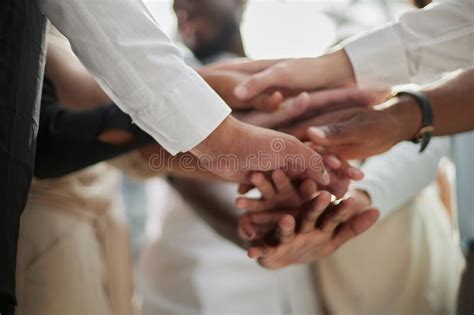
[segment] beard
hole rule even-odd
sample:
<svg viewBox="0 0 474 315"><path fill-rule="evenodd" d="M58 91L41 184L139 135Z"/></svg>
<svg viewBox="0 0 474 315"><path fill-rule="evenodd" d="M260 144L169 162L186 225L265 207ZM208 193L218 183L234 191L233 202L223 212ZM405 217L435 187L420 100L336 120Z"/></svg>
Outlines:
<svg viewBox="0 0 474 315"><path fill-rule="evenodd" d="M209 41L202 42L198 45L192 51L196 58L201 61L212 58L213 56L229 49L232 42L236 35L240 34L240 28L238 24L234 23L228 23L220 26L220 30L216 37Z"/></svg>

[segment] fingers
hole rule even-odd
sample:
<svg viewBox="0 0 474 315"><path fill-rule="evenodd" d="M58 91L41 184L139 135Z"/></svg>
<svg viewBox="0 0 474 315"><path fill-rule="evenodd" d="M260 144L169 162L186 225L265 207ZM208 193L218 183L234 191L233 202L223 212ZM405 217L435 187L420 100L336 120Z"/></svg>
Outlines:
<svg viewBox="0 0 474 315"><path fill-rule="evenodd" d="M249 101L250 105L257 110L269 112L272 112L276 110L284 100L284 98L281 92L276 91L270 95L265 94L257 96L257 97L252 100Z"/></svg>
<svg viewBox="0 0 474 315"><path fill-rule="evenodd" d="M279 155L277 157L278 164L280 164L279 168L283 168L290 178L309 178L322 185L325 186L329 185L330 181L330 177L325 167L321 156L309 147L294 137L286 137L286 139L282 136L281 140L284 141L284 149L279 151Z"/></svg>
<svg viewBox="0 0 474 315"><path fill-rule="evenodd" d="M246 58L239 58L233 60L215 64L211 66L207 66L206 69L215 70L230 70L242 72L252 74L262 71L280 62L287 60L287 59L258 60L254 61L250 61Z"/></svg>
<svg viewBox="0 0 474 315"><path fill-rule="evenodd" d="M275 170L272 174L272 179L278 193L284 196L287 196L296 195L297 193L295 189L293 184L283 170Z"/></svg>
<svg viewBox="0 0 474 315"><path fill-rule="evenodd" d="M238 234L241 239L247 240L251 240L255 239L256 234L252 225L250 216L246 215L244 215L239 218L238 229Z"/></svg>
<svg viewBox="0 0 474 315"><path fill-rule="evenodd" d="M262 195L263 199L270 200L274 198L276 193L275 189L273 186L272 182L268 179L267 178L264 173L258 172L251 174L250 179L251 183L259 190Z"/></svg>
<svg viewBox="0 0 474 315"><path fill-rule="evenodd" d="M303 92L299 97L286 100L279 104L278 109L272 113L256 112L244 115L242 118L242 120L250 124L266 128L275 128L281 125L286 124L296 118L299 117L305 113L307 109L307 103L305 100L308 94ZM278 97L282 94L279 92L275 92L274 95L276 94Z"/></svg>
<svg viewBox="0 0 474 315"><path fill-rule="evenodd" d="M307 204L301 215L303 215L300 228L300 233L305 234L310 232L315 229L315 225L317 220L324 211L331 203L331 194L327 192L323 191L311 202Z"/></svg>
<svg viewBox="0 0 474 315"><path fill-rule="evenodd" d="M260 245L258 246L254 246L249 248L248 252L248 256L253 259L258 259L266 257L273 255L276 251L276 249L277 248L264 245Z"/></svg>
<svg viewBox="0 0 474 315"><path fill-rule="evenodd" d="M320 145L327 146L331 146L344 144L348 144L353 138L352 129L347 123L343 122L336 122L331 124L318 127L312 127L308 129L308 138L314 143Z"/></svg>
<svg viewBox="0 0 474 315"><path fill-rule="evenodd" d="M280 67L276 66L274 67L269 67L262 71L255 74L250 78L240 84L235 88L234 93L237 98L241 100L247 100L257 96L262 93L269 88L273 87L277 87L282 84L282 80L281 76L279 72Z"/></svg>
<svg viewBox="0 0 474 315"><path fill-rule="evenodd" d="M315 198L317 191L318 193L318 188L316 183L313 180L307 179L300 184L299 191L299 193L301 198L304 202L309 201Z"/></svg>
<svg viewBox="0 0 474 315"><path fill-rule="evenodd" d="M356 201L352 198L348 198L342 202L324 216L323 221L322 220L320 229L325 232L332 234L338 225L343 222L350 218L356 213L358 209Z"/></svg>
<svg viewBox="0 0 474 315"><path fill-rule="evenodd" d="M277 233L280 244L285 244L289 242L294 238L295 234L296 222L294 217L290 215L285 215L280 219L279 224L278 231Z"/></svg>
<svg viewBox="0 0 474 315"><path fill-rule="evenodd" d="M247 193L255 187L253 184L240 184L238 188L238 193L241 194L245 194Z"/></svg>
<svg viewBox="0 0 474 315"><path fill-rule="evenodd" d="M341 88L335 89L314 92L309 95L309 107L313 109L319 109L326 108L331 111L340 110L344 108L357 107L367 107L373 104L380 99L380 91L368 89L352 88Z"/></svg>
<svg viewBox="0 0 474 315"><path fill-rule="evenodd" d="M339 173L336 169L336 171L332 170L329 170L331 181L330 185L329 185L323 188L330 192L338 199L342 198L347 192L349 187L350 182L350 178L349 178L343 174Z"/></svg>
<svg viewBox="0 0 474 315"><path fill-rule="evenodd" d="M249 212L261 212L267 210L265 201L260 199L255 199L243 197L239 197L236 201L236 207L240 209L243 209Z"/></svg>
<svg viewBox="0 0 474 315"><path fill-rule="evenodd" d="M346 223L342 225L337 231L332 240L332 244L335 250L342 245L349 240L360 234L364 232L375 224L379 218L380 212L375 209L370 209L357 215L352 218Z"/></svg>
<svg viewBox="0 0 474 315"><path fill-rule="evenodd" d="M289 211L276 211L257 213L247 213L243 215L239 218L239 222L238 229L239 235L242 239L249 240L261 239L268 235L271 231L275 229L276 225L285 215L294 216L298 213L296 212L298 211L293 210Z"/></svg>

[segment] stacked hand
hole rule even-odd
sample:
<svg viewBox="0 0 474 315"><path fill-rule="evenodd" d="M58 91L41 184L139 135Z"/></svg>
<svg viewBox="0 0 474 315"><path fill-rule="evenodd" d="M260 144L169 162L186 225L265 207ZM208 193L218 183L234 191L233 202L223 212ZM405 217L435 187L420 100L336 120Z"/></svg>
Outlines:
<svg viewBox="0 0 474 315"><path fill-rule="evenodd" d="M283 172L275 171L272 176L271 180L259 173L252 176L252 181L262 194L262 198L258 199L240 198L237 202L238 206L249 211L241 217L239 225L239 234L242 238L252 242L247 252L250 258L257 259L262 266L273 269L282 268L291 264L305 263L323 258L331 254L338 248L349 240L365 231L377 221L379 214L376 209L366 209L368 202L349 197L338 203L331 203L331 193L323 191L315 193L305 181L298 186L293 185Z"/></svg>

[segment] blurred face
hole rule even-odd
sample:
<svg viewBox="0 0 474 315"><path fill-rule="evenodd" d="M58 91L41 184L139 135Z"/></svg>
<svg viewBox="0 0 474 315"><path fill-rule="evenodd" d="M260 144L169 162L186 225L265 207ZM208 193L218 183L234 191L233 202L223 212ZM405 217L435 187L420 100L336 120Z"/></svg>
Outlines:
<svg viewBox="0 0 474 315"><path fill-rule="evenodd" d="M184 43L189 49L191 49L197 58L202 59L209 57L217 53L227 49L233 37L239 29L240 25L243 7L243 0L175 0L173 7L178 20L178 29Z"/></svg>

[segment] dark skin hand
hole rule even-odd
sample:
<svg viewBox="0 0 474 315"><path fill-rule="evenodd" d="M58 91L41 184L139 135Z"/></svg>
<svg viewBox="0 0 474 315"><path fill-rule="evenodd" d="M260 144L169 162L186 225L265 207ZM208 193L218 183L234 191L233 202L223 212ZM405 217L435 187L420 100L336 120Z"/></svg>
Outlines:
<svg viewBox="0 0 474 315"><path fill-rule="evenodd" d="M373 108L352 108L329 113L298 124L291 128L282 130L305 140L309 139L314 143L325 147L329 152L346 159L361 159L386 152L399 142L413 139L422 126L421 110L413 98L409 96L403 96L389 101ZM468 69L447 80L425 89L423 91L432 104L434 119L434 136L441 136L474 130L474 69ZM308 134L303 135L306 129Z"/></svg>
<svg viewBox="0 0 474 315"><path fill-rule="evenodd" d="M242 198L238 201L238 205L247 207L248 212L241 217L239 224L239 234L242 238L252 242L248 251L249 258L257 259L262 266L272 269L278 269L293 264L305 263L318 260L331 254L346 242L365 231L377 221L379 214L377 210L367 208L370 202L365 194L358 192L354 195L350 195L339 203L335 204L331 202L331 194L324 191L312 195L304 194L302 187L293 186L284 173L273 175L271 180L260 176L253 181L263 196L260 200ZM257 203L265 206L265 210L261 207ZM365 198L357 198L361 196Z"/></svg>

